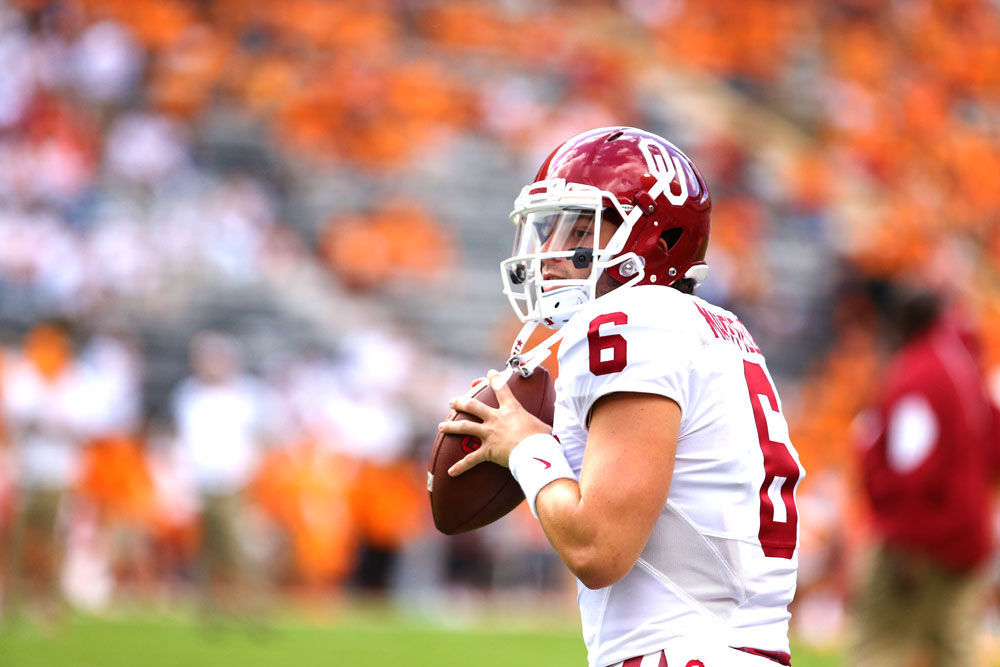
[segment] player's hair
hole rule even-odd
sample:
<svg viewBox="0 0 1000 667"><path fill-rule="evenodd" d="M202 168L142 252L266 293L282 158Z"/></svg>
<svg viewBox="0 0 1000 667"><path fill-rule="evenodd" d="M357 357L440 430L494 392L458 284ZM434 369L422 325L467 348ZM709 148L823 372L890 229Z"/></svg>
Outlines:
<svg viewBox="0 0 1000 667"><path fill-rule="evenodd" d="M943 299L938 295L929 291L918 291L904 294L898 307L897 318L898 333L903 343L913 340L928 330L939 318L944 308Z"/></svg>
<svg viewBox="0 0 1000 667"><path fill-rule="evenodd" d="M697 283L693 278L683 278L671 284L671 287L685 294L693 295Z"/></svg>

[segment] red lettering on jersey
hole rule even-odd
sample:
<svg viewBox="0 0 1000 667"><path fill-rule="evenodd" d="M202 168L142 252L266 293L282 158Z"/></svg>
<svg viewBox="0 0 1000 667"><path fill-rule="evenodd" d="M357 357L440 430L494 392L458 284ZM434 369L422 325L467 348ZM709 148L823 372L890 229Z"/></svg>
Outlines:
<svg viewBox="0 0 1000 667"><path fill-rule="evenodd" d="M715 316L707 311L699 304L695 304L697 309L702 315L712 330L714 335L718 338L724 338L719 324L716 320Z"/></svg>
<svg viewBox="0 0 1000 667"><path fill-rule="evenodd" d="M743 324L738 320L710 312L697 303L696 307L708 324L716 338L733 343L748 353L761 353L752 336Z"/></svg>

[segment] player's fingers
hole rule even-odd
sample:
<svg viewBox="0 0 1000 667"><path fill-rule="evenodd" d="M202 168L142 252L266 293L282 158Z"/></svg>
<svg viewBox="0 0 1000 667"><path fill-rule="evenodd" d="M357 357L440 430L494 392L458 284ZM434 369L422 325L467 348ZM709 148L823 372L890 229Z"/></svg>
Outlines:
<svg viewBox="0 0 1000 667"><path fill-rule="evenodd" d="M450 407L457 411L473 415L481 419L485 420L497 411L479 400L468 396L461 396L452 399L449 403Z"/></svg>
<svg viewBox="0 0 1000 667"><path fill-rule="evenodd" d="M451 466L448 470L449 476L454 477L458 476L486 460L487 460L484 448L481 448L468 454Z"/></svg>
<svg viewBox="0 0 1000 667"><path fill-rule="evenodd" d="M503 375L495 371L491 370L488 374L488 379L500 406L504 407L512 405L520 405L516 397L515 397Z"/></svg>
<svg viewBox="0 0 1000 667"><path fill-rule="evenodd" d="M483 376L475 379L465 394L467 396L473 396L484 386L488 383L488 377L489 373L496 373L495 369L491 369L487 372L487 376Z"/></svg>
<svg viewBox="0 0 1000 667"><path fill-rule="evenodd" d="M438 424L438 431L446 434L469 435L480 439L481 440L488 435L488 429L484 424L470 420L457 419L445 421Z"/></svg>

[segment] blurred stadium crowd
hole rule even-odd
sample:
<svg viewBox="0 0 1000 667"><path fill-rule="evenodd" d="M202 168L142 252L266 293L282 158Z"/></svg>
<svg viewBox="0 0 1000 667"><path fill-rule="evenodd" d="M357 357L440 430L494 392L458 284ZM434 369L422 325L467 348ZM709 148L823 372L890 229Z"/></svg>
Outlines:
<svg viewBox="0 0 1000 667"><path fill-rule="evenodd" d="M4 530L4 601L62 598L96 609L123 595L181 595L211 573L247 569L276 590L425 589L447 582L474 587L563 586L532 519L520 514L478 534L449 540L434 534L427 515L422 473L432 431L449 397L504 358L515 325L499 292L496 263L509 251L508 206L549 149L581 129L614 124L638 125L668 136L695 158L713 190L714 220L706 298L736 311L754 332L782 386L794 440L809 474L801 490L803 533L800 611L802 631L840 627L854 554L865 541L849 430L885 357L877 336L885 297L894 285L920 284L947 292L979 327L988 368L1000 365L1000 198L1000 7L989 0L690 1L686 0L372 0L362 3L337 0L0 0L0 525Z"/></svg>

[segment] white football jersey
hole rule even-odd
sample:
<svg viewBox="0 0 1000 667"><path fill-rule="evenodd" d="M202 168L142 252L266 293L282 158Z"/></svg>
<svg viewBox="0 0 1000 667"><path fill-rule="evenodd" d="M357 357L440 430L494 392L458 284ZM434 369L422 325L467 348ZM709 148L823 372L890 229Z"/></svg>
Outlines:
<svg viewBox="0 0 1000 667"><path fill-rule="evenodd" d="M604 589L590 590L578 583L583 630L591 667L601 667L659 650L678 637L698 638L711 644L788 653L788 606L794 596L798 558L795 489L805 473L789 438L780 403L760 350L747 330L733 314L693 296L660 286L640 286L614 291L582 308L566 325L560 349L554 431L578 477L587 441L588 415L597 398L616 392L643 392L667 396L681 407L681 419L675 466L667 502L637 563L623 579Z"/></svg>

